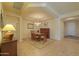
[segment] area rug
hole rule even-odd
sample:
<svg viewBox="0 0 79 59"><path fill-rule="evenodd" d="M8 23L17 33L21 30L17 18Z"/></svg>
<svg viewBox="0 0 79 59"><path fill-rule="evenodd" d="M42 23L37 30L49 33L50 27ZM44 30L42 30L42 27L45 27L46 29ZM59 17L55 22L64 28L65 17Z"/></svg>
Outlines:
<svg viewBox="0 0 79 59"><path fill-rule="evenodd" d="M52 39L48 39L46 42L40 41L29 40L31 39L27 40L28 43L35 47L40 49L45 47L54 42L53 41Z"/></svg>

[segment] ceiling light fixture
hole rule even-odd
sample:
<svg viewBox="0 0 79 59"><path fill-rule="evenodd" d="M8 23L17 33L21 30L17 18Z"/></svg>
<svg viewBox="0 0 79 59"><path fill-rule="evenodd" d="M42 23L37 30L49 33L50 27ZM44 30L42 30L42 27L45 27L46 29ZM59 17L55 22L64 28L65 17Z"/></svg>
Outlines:
<svg viewBox="0 0 79 59"><path fill-rule="evenodd" d="M40 22L35 22L34 24L37 26L38 26L42 23Z"/></svg>

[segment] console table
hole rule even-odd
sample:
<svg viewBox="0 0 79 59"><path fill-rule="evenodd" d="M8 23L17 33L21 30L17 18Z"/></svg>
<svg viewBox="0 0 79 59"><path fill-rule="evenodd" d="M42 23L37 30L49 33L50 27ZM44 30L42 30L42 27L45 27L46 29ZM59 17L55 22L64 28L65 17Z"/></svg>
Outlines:
<svg viewBox="0 0 79 59"><path fill-rule="evenodd" d="M17 40L14 40L10 41L1 43L0 48L0 55L3 56L17 56Z"/></svg>

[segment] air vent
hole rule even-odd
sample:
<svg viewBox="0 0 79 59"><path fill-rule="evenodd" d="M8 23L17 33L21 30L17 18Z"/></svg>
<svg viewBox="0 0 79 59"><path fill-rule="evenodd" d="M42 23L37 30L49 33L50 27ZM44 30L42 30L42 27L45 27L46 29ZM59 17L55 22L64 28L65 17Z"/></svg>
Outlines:
<svg viewBox="0 0 79 59"><path fill-rule="evenodd" d="M22 8L23 4L23 2L14 2L14 7L13 5L14 8L19 10L20 9Z"/></svg>

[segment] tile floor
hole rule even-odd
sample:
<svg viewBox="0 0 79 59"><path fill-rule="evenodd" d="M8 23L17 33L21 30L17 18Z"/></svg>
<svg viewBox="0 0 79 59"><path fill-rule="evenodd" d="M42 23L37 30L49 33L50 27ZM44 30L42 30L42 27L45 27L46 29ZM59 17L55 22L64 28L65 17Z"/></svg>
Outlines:
<svg viewBox="0 0 79 59"><path fill-rule="evenodd" d="M21 41L23 42L18 42L18 56L79 56L79 39L75 40L77 39L64 38L66 39L63 39L59 41L51 39L49 40L51 40L50 44L49 44L46 46L40 49L29 43L29 41L25 40Z"/></svg>

